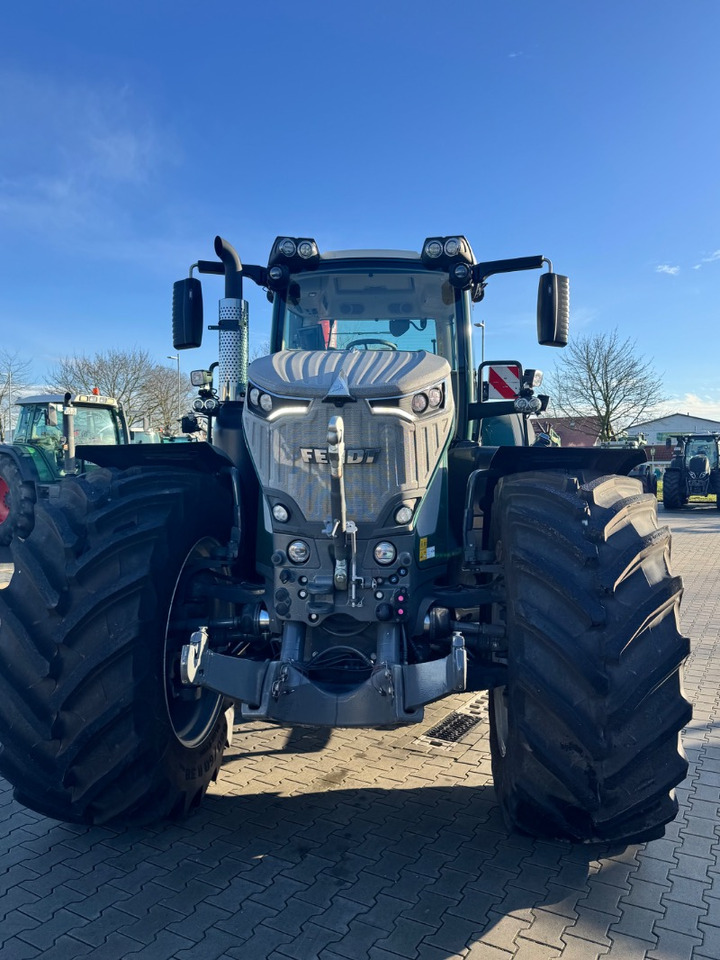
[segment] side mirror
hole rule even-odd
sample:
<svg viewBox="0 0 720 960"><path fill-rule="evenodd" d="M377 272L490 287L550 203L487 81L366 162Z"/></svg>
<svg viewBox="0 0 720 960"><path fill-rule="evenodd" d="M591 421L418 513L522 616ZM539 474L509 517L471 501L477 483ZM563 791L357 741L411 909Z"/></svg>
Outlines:
<svg viewBox="0 0 720 960"><path fill-rule="evenodd" d="M203 326L203 306L201 281L197 278L190 277L176 282L173 287L173 306L172 315L173 337L173 348L177 350L200 347L202 342Z"/></svg>
<svg viewBox="0 0 720 960"><path fill-rule="evenodd" d="M537 317L537 336L539 344L557 347L567 346L569 325L569 281L568 277L548 272L543 274L540 278L538 290Z"/></svg>
<svg viewBox="0 0 720 960"><path fill-rule="evenodd" d="M196 417L191 414L181 417L181 431L186 434L192 434L200 431L201 427Z"/></svg>

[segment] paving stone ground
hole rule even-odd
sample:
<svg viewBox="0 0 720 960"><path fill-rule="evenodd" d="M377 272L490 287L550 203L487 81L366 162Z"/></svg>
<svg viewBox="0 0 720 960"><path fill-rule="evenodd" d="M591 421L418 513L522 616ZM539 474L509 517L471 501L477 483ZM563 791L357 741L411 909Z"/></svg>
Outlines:
<svg viewBox="0 0 720 960"><path fill-rule="evenodd" d="M139 830L92 829L61 824L25 810L13 801L10 787L0 779L0 958L4 960L80 958L171 960L366 960L558 960L679 960L720 958L720 871L718 829L720 794L720 514L713 504L660 518L674 529L673 563L686 582L681 627L693 639L685 689L696 711L683 736L691 772L679 790L681 813L661 840L620 849L541 842L507 833L501 821L490 774L486 697L462 696L433 706L421 727L390 732L289 730L258 722L237 727L234 745L202 809L187 822ZM420 738L422 733L458 708L481 718L457 744L441 748Z"/></svg>

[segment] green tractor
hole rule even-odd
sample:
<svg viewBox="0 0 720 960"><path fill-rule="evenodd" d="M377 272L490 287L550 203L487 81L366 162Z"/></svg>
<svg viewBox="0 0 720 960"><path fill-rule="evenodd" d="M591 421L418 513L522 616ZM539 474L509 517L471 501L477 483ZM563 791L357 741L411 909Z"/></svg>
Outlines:
<svg viewBox="0 0 720 960"><path fill-rule="evenodd" d="M27 537L34 527L36 500L50 496L50 488L64 476L76 473L81 466L75 452L77 443L112 445L129 443L128 429L121 404L113 398L93 393L87 395L66 393L28 396L17 401L20 409L12 444L0 444L0 546L7 546L14 536Z"/></svg>
<svg viewBox="0 0 720 960"><path fill-rule="evenodd" d="M666 446L673 449L672 460L663 473L663 503L666 510L677 510L687 505L692 497L706 497L712 494L716 495L716 505L720 510L720 434L688 434L676 436L674 449L673 438L668 438Z"/></svg>
<svg viewBox="0 0 720 960"><path fill-rule="evenodd" d="M34 536L11 542L15 575L0 597L0 768L20 802L51 817L79 823L144 822L193 810L216 775L236 718L321 727L392 727L422 723L425 705L462 692L489 690L492 764L497 796L508 825L529 834L578 841L651 839L678 811L673 789L687 774L678 734L691 716L679 679L689 642L677 631L681 581L670 572L670 533L657 525L657 502L626 474L644 457L643 451L530 445L526 422L548 402L536 393L540 373L503 360L515 387L485 400L489 367L472 363L472 311L493 275L540 268L536 327L540 344L563 348L568 336L568 283L543 256L477 262L465 237L428 237L420 251L321 251L314 239L279 237L265 266L245 265L227 241L215 238L216 260L199 261L173 291L173 349L199 347L204 327L200 274L224 276L216 386L209 371L194 371L193 382L202 388L194 409L212 420L212 443L77 448L100 469L60 481L56 496L37 504ZM248 311L242 288L247 279L265 289L272 304L271 353L247 365Z"/></svg>

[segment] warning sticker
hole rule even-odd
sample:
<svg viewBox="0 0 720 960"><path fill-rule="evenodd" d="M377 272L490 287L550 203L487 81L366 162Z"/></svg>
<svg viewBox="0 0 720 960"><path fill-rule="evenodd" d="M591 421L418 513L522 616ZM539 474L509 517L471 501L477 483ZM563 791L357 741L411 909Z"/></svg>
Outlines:
<svg viewBox="0 0 720 960"><path fill-rule="evenodd" d="M428 546L428 537L424 537L420 539L419 546L419 560L422 561L435 558L436 550L435 546Z"/></svg>

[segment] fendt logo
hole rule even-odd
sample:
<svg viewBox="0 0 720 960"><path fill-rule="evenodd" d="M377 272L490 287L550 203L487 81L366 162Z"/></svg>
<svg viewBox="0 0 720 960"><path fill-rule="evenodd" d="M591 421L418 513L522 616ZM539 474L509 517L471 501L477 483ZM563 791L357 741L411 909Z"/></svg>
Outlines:
<svg viewBox="0 0 720 960"><path fill-rule="evenodd" d="M358 464L365 463L369 464L375 462L378 457L380 452L380 448L351 448L346 450L345 461L346 464ZM321 448L300 448L301 457L303 462L308 463L329 463L329 458L327 449Z"/></svg>

